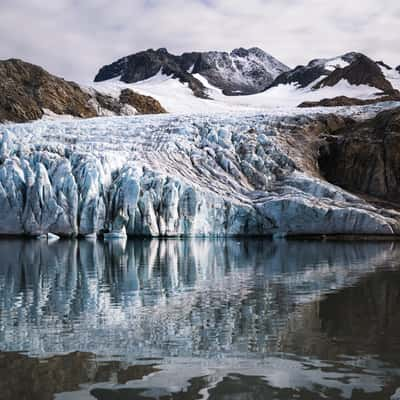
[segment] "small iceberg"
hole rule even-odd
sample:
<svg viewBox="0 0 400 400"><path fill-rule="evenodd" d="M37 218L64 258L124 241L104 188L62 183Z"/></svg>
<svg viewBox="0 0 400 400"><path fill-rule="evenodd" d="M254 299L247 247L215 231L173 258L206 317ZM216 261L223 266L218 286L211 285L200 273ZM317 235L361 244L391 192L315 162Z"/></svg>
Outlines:
<svg viewBox="0 0 400 400"><path fill-rule="evenodd" d="M47 242L53 242L58 240L61 238L57 235L50 232L46 234L41 234L37 236L36 235L36 239L41 240L47 240Z"/></svg>

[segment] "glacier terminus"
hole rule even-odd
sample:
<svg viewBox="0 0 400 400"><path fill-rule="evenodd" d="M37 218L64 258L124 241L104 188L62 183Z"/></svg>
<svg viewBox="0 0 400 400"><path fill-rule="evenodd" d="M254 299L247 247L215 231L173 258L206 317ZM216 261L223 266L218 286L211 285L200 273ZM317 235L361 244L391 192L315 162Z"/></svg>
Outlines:
<svg viewBox="0 0 400 400"><path fill-rule="evenodd" d="M22 124L6 124L1 127L0 142L0 234L38 236L50 234L65 237L106 235L112 237L137 236L160 237L214 237L244 235L272 236L350 234L395 235L400 233L400 213L390 209L382 209L326 181L319 172L317 140L309 129L318 118L329 118L316 109L313 114L300 111L250 114L170 115L96 118L84 120L39 121ZM345 112L357 114L357 108L350 108ZM369 109L364 108L359 114L367 115Z"/></svg>

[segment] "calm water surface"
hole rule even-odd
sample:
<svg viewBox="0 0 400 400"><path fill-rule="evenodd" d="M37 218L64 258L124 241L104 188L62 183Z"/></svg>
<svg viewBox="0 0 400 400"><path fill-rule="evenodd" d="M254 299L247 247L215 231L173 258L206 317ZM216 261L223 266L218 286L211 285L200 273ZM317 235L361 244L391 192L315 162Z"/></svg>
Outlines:
<svg viewBox="0 0 400 400"><path fill-rule="evenodd" d="M344 242L233 240L146 240L122 242L60 241L48 244L40 241L2 239L0 243L0 400L92 399L105 400L150 399L232 399L236 400L271 399L400 399L400 242Z"/></svg>

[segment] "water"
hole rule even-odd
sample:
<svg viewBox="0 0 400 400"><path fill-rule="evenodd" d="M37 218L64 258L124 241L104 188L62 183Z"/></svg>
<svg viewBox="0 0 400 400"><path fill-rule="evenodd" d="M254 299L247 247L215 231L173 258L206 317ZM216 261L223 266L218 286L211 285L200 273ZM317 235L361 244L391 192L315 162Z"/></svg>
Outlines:
<svg viewBox="0 0 400 400"><path fill-rule="evenodd" d="M60 241L48 244L40 241L2 239L0 243L0 399L24 400L77 399L119 400L130 399L233 399L237 400L272 399L400 399L400 242L343 242L240 240L146 240L122 242Z"/></svg>

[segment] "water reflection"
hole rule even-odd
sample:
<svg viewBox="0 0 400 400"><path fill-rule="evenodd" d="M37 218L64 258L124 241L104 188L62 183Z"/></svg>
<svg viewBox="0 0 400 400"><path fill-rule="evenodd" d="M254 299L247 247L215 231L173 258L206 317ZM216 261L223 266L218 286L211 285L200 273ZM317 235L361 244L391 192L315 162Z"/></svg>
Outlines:
<svg viewBox="0 0 400 400"><path fill-rule="evenodd" d="M0 245L0 357L0 397L11 390L15 399L50 399L56 392L59 399L140 399L144 398L175 399L209 398L213 399L310 398L370 398L389 398L400 384L398 371L400 355L400 274L399 267L400 243L378 242L337 242L241 240L181 240L116 242L64 241L49 244L38 241L1 240ZM23 386L9 382L26 382L26 393ZM33 397L31 387L37 388L37 397ZM142 361L147 357L157 357L155 361Z"/></svg>
<svg viewBox="0 0 400 400"><path fill-rule="evenodd" d="M96 358L93 354L76 352L65 355L54 356L47 359L37 359L21 354L11 353L0 353L0 399L37 400L52 400L55 393L79 391L84 383L108 382L118 384L124 384L129 381L140 379L158 370L154 364L130 366L120 361L102 361Z"/></svg>

